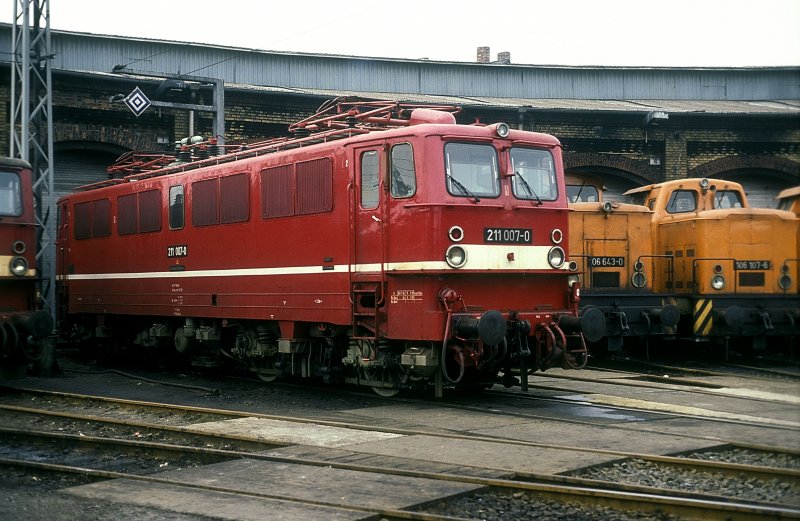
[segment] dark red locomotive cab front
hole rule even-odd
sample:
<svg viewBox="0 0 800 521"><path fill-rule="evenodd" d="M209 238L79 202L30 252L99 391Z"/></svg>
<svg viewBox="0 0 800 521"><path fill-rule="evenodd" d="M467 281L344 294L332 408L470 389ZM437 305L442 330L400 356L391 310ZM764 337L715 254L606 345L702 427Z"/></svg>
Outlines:
<svg viewBox="0 0 800 521"><path fill-rule="evenodd" d="M526 384L527 371L559 366L577 368L586 364L587 354L580 328L603 317L578 317L579 289L567 262L567 211L560 144L552 136L510 130L504 125L466 127L442 124L440 117L437 123L408 129L407 135L386 133L370 146L355 148L352 158L356 167L354 281L356 339L350 361L356 365L359 357L381 368L377 357L397 353L404 371L412 376L441 378L446 385L489 385L502 375L502 382Z"/></svg>

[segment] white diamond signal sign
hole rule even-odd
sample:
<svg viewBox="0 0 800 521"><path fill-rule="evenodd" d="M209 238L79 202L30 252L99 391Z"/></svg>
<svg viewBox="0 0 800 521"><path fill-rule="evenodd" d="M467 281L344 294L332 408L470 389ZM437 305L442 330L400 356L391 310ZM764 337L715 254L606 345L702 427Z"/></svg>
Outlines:
<svg viewBox="0 0 800 521"><path fill-rule="evenodd" d="M138 117L151 105L151 101L147 97L137 86L123 101L134 114Z"/></svg>

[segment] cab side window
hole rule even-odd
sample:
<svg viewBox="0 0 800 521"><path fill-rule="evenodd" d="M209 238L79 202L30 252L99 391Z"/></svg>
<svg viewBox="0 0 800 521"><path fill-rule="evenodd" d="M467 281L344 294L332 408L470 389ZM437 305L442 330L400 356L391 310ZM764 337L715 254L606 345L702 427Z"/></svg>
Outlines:
<svg viewBox="0 0 800 521"><path fill-rule="evenodd" d="M372 209L377 208L379 200L379 156L377 150L372 150L363 153L361 156L361 205L363 209Z"/></svg>
<svg viewBox="0 0 800 521"><path fill-rule="evenodd" d="M405 198L413 196L416 191L416 183L413 150L411 144L404 143L392 147L391 156L391 196L397 198Z"/></svg>
<svg viewBox="0 0 800 521"><path fill-rule="evenodd" d="M174 185L169 188L169 227L173 230L184 229L184 189L183 185Z"/></svg>
<svg viewBox="0 0 800 521"><path fill-rule="evenodd" d="M695 211L697 207L697 197L696 192L689 190L675 190L670 196L666 209L667 213L686 213Z"/></svg>

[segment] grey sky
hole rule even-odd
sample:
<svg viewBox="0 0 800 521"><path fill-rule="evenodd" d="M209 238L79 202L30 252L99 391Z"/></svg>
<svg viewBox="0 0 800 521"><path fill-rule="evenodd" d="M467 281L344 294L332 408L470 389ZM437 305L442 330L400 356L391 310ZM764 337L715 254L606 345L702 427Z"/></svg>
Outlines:
<svg viewBox="0 0 800 521"><path fill-rule="evenodd" d="M289 1L245 0L173 2L162 0L50 0L52 29L207 43L268 50L453 61L474 61L477 46L490 46L492 61L500 51L510 51L513 64L704 67L800 65L800 0L674 0L664 1L630 0L489 1L407 0L396 2L373 0L304 0ZM15 0L0 0L0 22L11 22Z"/></svg>

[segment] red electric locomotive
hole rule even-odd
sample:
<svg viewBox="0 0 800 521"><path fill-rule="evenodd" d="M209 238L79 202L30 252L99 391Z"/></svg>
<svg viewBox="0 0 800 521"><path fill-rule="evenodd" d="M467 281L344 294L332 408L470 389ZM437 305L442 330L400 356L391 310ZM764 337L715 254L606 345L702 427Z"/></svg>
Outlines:
<svg viewBox="0 0 800 521"><path fill-rule="evenodd" d="M25 161L6 157L0 157L0 371L6 376L21 376L30 361L40 357L39 347L42 340L52 334L53 320L49 313L38 308L40 301L37 294L35 261L36 243L36 230L31 165Z"/></svg>
<svg viewBox="0 0 800 521"><path fill-rule="evenodd" d="M216 156L193 145L205 158L107 181L59 200L59 268L64 316L75 334L159 349L164 347L190 357L195 364L215 364L221 359L236 359L267 380L286 374L369 386L384 396L416 385L433 384L439 397L444 387L527 384L528 371L557 366L580 368L587 360L582 332L603 329L603 314L578 317L579 286L570 284L567 257L567 203L559 142L552 136L509 129L508 125L456 125L453 107L423 108L393 103L339 101L323 107L317 115L292 126L295 137L277 139Z"/></svg>

